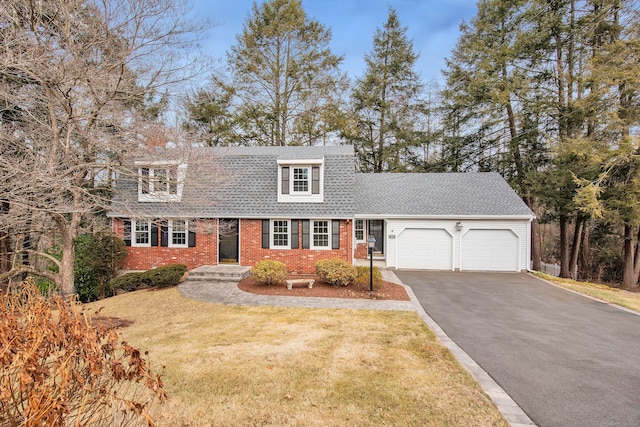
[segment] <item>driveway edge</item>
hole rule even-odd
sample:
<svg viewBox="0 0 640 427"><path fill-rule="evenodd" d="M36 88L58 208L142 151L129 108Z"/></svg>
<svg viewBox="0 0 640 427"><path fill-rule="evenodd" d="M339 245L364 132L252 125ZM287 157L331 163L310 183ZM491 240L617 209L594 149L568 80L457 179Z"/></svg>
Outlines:
<svg viewBox="0 0 640 427"><path fill-rule="evenodd" d="M485 370L479 365L460 347L452 340L448 336L436 322L431 318L417 298L412 289L406 285L390 270L383 271L384 280L403 285L415 310L419 316L434 333L439 340L453 355L459 362L471 375L479 384L483 390L490 398L511 427L516 427L535 426L535 424L519 406Z"/></svg>

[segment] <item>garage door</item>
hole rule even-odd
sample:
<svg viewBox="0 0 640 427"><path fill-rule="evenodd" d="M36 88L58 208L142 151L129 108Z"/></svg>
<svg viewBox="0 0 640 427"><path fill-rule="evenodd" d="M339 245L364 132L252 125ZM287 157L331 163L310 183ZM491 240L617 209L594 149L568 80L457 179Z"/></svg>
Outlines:
<svg viewBox="0 0 640 427"><path fill-rule="evenodd" d="M398 235L397 250L397 262L398 268L429 269L448 270L452 270L452 236L443 229L406 229Z"/></svg>
<svg viewBox="0 0 640 427"><path fill-rule="evenodd" d="M511 230L475 230L471 229L462 237L461 248L461 270L515 271L519 271L517 262L518 248L518 238Z"/></svg>

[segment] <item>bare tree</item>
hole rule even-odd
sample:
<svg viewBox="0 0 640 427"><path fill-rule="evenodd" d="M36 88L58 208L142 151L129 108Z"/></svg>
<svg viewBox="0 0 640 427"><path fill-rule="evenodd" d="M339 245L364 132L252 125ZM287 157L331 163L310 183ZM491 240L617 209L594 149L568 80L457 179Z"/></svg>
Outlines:
<svg viewBox="0 0 640 427"><path fill-rule="evenodd" d="M54 232L61 245L62 255L58 273L37 271L34 267L15 261L11 271L37 272L54 280L64 295L74 293L73 273L74 249L79 232L96 212L108 206L111 178L127 171L122 169L123 159L133 157L145 144L148 133L156 128L158 94L160 89L187 79L194 72L192 59L184 56L204 26L193 21L183 0L13 0L0 3L0 191L3 208L0 214L0 237L16 235L28 236L35 232Z"/></svg>

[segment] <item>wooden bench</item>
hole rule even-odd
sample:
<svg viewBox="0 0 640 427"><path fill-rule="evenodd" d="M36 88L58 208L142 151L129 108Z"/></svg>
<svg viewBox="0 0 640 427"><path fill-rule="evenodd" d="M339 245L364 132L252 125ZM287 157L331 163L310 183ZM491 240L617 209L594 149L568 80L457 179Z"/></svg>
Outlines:
<svg viewBox="0 0 640 427"><path fill-rule="evenodd" d="M313 285L315 281L314 279L293 279L289 280L286 280L287 284L287 289L292 289L294 285L307 284L309 288L313 288Z"/></svg>

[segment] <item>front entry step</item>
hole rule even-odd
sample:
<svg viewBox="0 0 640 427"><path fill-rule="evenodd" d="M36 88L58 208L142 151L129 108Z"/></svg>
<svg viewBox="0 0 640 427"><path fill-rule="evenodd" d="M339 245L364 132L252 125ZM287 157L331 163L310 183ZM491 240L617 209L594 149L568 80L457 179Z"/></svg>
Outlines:
<svg viewBox="0 0 640 427"><path fill-rule="evenodd" d="M225 282L238 282L249 275L250 267L247 267L235 265L218 265L216 266L201 266L189 271L187 281L202 281Z"/></svg>

